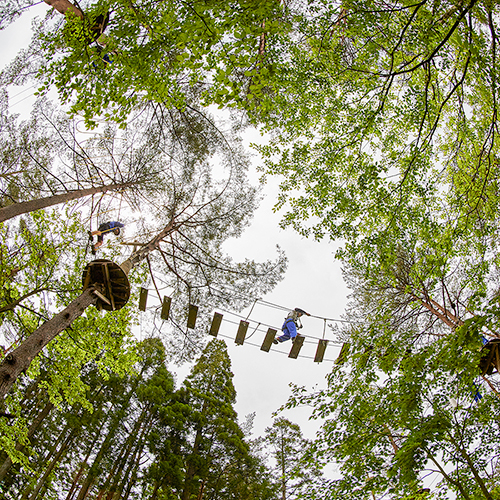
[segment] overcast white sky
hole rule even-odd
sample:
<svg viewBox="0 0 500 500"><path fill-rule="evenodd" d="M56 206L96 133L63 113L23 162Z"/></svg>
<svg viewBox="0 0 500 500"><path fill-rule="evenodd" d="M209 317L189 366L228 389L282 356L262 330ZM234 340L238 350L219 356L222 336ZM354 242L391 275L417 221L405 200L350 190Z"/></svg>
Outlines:
<svg viewBox="0 0 500 500"><path fill-rule="evenodd" d="M348 291L342 279L339 263L332 258L337 246L326 242L318 243L304 239L290 230L284 231L277 227L281 216L272 212L277 192L277 180L271 180L266 186L266 197L255 215L252 225L240 239L228 242L227 251L236 260L247 258L262 260L276 258L276 243L286 252L289 262L286 278L272 292L261 299L288 308L300 307L316 316L331 318L341 318L346 303ZM235 385L238 394L236 408L242 422L246 414L256 412L254 437L264 434L264 429L272 423L272 414L287 401L290 392L289 383L303 385L310 389L325 387L325 376L331 371L332 361L315 364L313 360L317 344L307 342L302 349L300 358L295 360L287 357L291 341L275 347L268 354L259 349L265 334L257 331L243 347L234 344L237 326L223 322L219 335L231 337L226 340L231 358ZM1 57L2 66L11 60L20 48L30 41L30 18L35 15L43 16L49 7L42 3L30 9L17 23L0 33ZM257 303L248 320L280 328L286 312ZM28 112L33 101L34 88L19 94L21 89L14 88L10 93L10 113ZM284 412L284 416L299 424L307 437L313 437L318 425L308 421L310 409L303 408ZM301 333L319 338L323 336L324 320L304 317ZM330 361L337 357L340 346L329 344L324 357ZM261 141L259 133L245 135L247 143ZM177 372L181 380L189 368L185 366ZM334 339L327 326L326 339ZM251 322L248 334L252 332L257 324ZM259 158L254 156L254 165L259 165ZM238 323L239 318L224 316ZM241 313L245 318L250 310Z"/></svg>

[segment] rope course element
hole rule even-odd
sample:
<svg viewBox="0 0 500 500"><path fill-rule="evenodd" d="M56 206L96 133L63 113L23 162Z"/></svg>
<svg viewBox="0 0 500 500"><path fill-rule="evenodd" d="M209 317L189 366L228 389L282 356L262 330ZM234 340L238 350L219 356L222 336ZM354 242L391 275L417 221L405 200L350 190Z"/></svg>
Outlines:
<svg viewBox="0 0 500 500"><path fill-rule="evenodd" d="M249 314L245 317L230 311L215 312L208 332L211 336L231 339L231 337L219 333L222 323L239 326L234 340L237 345L247 344L256 347L265 352L269 352L279 329L267 324L250 319L250 315L258 302L273 308L289 312L289 308L258 299L255 299ZM342 358L346 353L346 344L339 341L325 339L327 318L314 316L323 320L322 338L309 335L298 335L292 343L288 357L294 359L298 358L303 344L317 344L316 352L314 357L303 355L299 357L306 359L311 359L318 363L325 361L336 363L342 362ZM160 319L165 320L170 318L171 297L163 296L163 302L160 296L161 306L151 306L155 311L161 308ZM198 306L189 303L187 323L187 328L195 328L198 311ZM342 347L339 357L335 360L324 358L326 349L329 343ZM140 291L139 306L140 311L146 311L146 307L148 292L146 288L141 287ZM262 345L255 344L247 341L258 332L266 333ZM256 324L252 332L247 337L247 333L251 323ZM222 312L236 318L236 320L224 318ZM276 349L272 352L286 353Z"/></svg>
<svg viewBox="0 0 500 500"><path fill-rule="evenodd" d="M305 355L301 355L300 358L313 360L314 362L315 357ZM277 350L272 351L280 354L284 354L289 356L288 352ZM247 342L247 344L253 347L262 347L257 344L251 342ZM227 339L231 339L233 338L227 335L221 334L220 337ZM324 359L322 360L326 362L330 362L334 363L336 361L332 359Z"/></svg>
<svg viewBox="0 0 500 500"><path fill-rule="evenodd" d="M235 317L241 321L242 320L251 323L256 323L257 325L251 335L254 335L255 331L264 332L268 331L259 327L274 328L278 331L282 329L275 326L259 321L249 319L249 315L243 316L237 313L220 308L218 309L220 313L214 313L221 316L220 322L228 323L230 324L239 325L239 322L234 321L224 318L222 313L230 315ZM305 335L301 334L300 336L304 338L306 343L316 343L317 340L325 340L330 344L342 346L345 342L329 339L325 339L326 327L326 321L333 321L347 323L353 323L352 321L329 318L311 315L311 317L324 320L324 329L321 337L310 335ZM293 309L269 303L276 308L287 312ZM170 298L165 296L163 300L171 300ZM164 290L170 287L167 286L160 289L160 290ZM159 306L150 306L156 310ZM258 302L266 302L259 299L257 299ZM310 341L306 339L313 339ZM161 298L159 298L159 299L161 303ZM249 336L245 338L251 338Z"/></svg>

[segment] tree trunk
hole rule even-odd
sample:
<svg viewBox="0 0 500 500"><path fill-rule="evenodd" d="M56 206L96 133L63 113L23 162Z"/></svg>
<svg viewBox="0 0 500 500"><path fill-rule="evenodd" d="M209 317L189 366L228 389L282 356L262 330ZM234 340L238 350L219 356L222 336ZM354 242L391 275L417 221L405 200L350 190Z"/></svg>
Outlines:
<svg viewBox="0 0 500 500"><path fill-rule="evenodd" d="M26 371L34 358L52 340L61 332L70 326L73 321L80 316L87 307L96 303L98 298L94 293L96 286L90 286L66 308L36 330L16 349L5 357L0 364L0 402L3 400L21 373ZM123 270L127 275L133 267L147 257L151 251L158 249L160 242L167 236L176 230L173 216L168 224L149 242L131 255L128 259L121 264Z"/></svg>
<svg viewBox="0 0 500 500"><path fill-rule="evenodd" d="M174 223L174 218L172 217L169 223L165 226L163 230L159 233L151 240L146 244L136 251L132 253L130 257L120 265L120 266L127 275L134 266L146 258L149 254L151 252L158 249L160 242L167 236L176 230L176 227Z"/></svg>
<svg viewBox="0 0 500 500"><path fill-rule="evenodd" d="M36 463L40 464L36 466L37 470L41 470L44 464L50 463L53 459L53 457L57 454L59 449L62 444L68 437L67 432L70 427L67 423L59 434L54 444L47 452L43 457L40 455L39 459ZM22 493L21 500L27 500L31 496L33 491L37 484L29 484ZM70 431L70 435L71 433L74 431Z"/></svg>
<svg viewBox="0 0 500 500"><path fill-rule="evenodd" d="M88 460L93 449L93 446L90 446L86 456L83 461L74 478L70 488L66 497L66 500L72 500L79 483L81 477L84 472L84 470L88 465ZM97 437L93 443L94 445L97 440Z"/></svg>
<svg viewBox="0 0 500 500"><path fill-rule="evenodd" d="M192 486L193 481L197 471L197 468L193 464L193 460L191 460L191 457L196 457L200 452L200 448L203 438L203 428L201 424L198 424L195 438L192 450L189 457L187 459L187 464L186 468L184 486L181 498L181 500L189 500L191 496ZM204 400L203 405L201 412L202 416L207 410L208 405L207 400ZM210 380L209 387L212 385Z"/></svg>
<svg viewBox="0 0 500 500"><path fill-rule="evenodd" d="M157 495L160 485L160 481L156 479L153 491L151 497L150 496L149 500L155 500L157 499Z"/></svg>
<svg viewBox="0 0 500 500"><path fill-rule="evenodd" d="M284 439L282 436L281 443L281 490L282 500L286 500L287 495L286 494L287 487L286 472L286 455Z"/></svg>
<svg viewBox="0 0 500 500"><path fill-rule="evenodd" d="M109 488L106 499L111 500L115 498L120 498L125 486L126 481L130 474L125 473L122 479L121 478L127 464L132 455L132 467L134 463L134 458L138 450L144 446L143 440L146 432L152 419L150 409L147 405L142 411L133 428L130 432L128 437L124 444L124 452L120 454L120 460L116 462L114 470L112 471L113 483ZM126 472L130 472L131 467L130 464Z"/></svg>
<svg viewBox="0 0 500 500"><path fill-rule="evenodd" d="M118 489L112 498L115 500L127 500L129 497L133 487L137 481L138 471L140 466L140 462L143 455L142 454L144 447L144 441L138 441L137 445L135 448L131 460ZM144 432L140 439L144 439ZM125 491L125 485L127 488Z"/></svg>
<svg viewBox="0 0 500 500"><path fill-rule="evenodd" d="M0 401L5 397L21 373L27 370L35 356L37 356L49 342L55 338L58 334L70 326L73 321L80 316L87 307L96 303L98 297L94 294L95 288L91 286L88 288L67 307L32 333L21 345L8 355L4 359L0 364Z"/></svg>
<svg viewBox="0 0 500 500"><path fill-rule="evenodd" d="M64 15L66 12L71 11L77 16L82 18L83 14L81 10L76 7L70 2L67 0L44 0L44 2L51 6L60 13Z"/></svg>
<svg viewBox="0 0 500 500"><path fill-rule="evenodd" d="M97 428L97 433L88 445L86 453L81 465L76 474L67 495L65 500L72 500L74 495L77 490L78 485L85 468L88 467L88 461L95 448L96 444L100 438L105 425L108 421L108 417L112 409L110 409L103 420L102 425Z"/></svg>
<svg viewBox="0 0 500 500"><path fill-rule="evenodd" d="M2 222L16 216L70 201L98 193L104 193L108 191L116 191L128 188L133 184L131 183L122 183L120 184L115 184L72 191L62 194L13 204L0 209L0 222Z"/></svg>
<svg viewBox="0 0 500 500"><path fill-rule="evenodd" d="M48 466L39 480L29 500L36 500L37 497L42 487L53 470L59 462L62 456L68 449L74 436L74 432L70 432L66 439L62 444L58 451Z"/></svg>
<svg viewBox="0 0 500 500"><path fill-rule="evenodd" d="M119 408L115 408L110 418L110 422L105 439L101 444L98 452L94 459L92 464L89 469L86 479L83 483L76 500L84 500L88 495L90 490L97 478L95 472L109 451L114 441L119 428L125 417L125 410L130 408L130 401L136 390L142 375L142 371L140 376L136 377L135 381L130 387L129 391L124 395ZM146 370L145 366L142 370Z"/></svg>

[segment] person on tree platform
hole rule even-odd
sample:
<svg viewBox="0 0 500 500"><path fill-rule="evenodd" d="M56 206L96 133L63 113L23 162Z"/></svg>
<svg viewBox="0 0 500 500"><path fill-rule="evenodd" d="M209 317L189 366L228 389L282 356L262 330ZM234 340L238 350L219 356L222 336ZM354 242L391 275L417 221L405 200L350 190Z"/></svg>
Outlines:
<svg viewBox="0 0 500 500"><path fill-rule="evenodd" d="M95 255L96 249L103 245L104 235L105 234L111 231L118 236L120 233L120 228L124 227L124 224L116 221L110 221L100 224L97 231L89 232L89 237L93 242L93 236L96 235L98 236L97 243L92 245L92 254Z"/></svg>
<svg viewBox="0 0 500 500"><path fill-rule="evenodd" d="M300 308L296 308L289 313L284 322L282 326L283 335L274 339L272 343L277 344L292 339L292 343L298 334L297 330L303 327L299 318L304 314L310 317L310 314Z"/></svg>

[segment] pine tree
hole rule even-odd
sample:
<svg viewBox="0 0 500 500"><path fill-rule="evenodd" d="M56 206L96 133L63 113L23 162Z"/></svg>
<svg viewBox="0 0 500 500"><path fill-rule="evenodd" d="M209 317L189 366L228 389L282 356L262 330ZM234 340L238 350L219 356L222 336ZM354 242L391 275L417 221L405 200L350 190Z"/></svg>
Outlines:
<svg viewBox="0 0 500 500"><path fill-rule="evenodd" d="M290 500L298 498L304 498L314 485L321 482L321 475L320 468L316 466L313 460L308 460L311 442L303 437L300 427L282 416L274 420L272 427L266 428L265 442L275 463L274 470L275 479L279 486L281 500Z"/></svg>
<svg viewBox="0 0 500 500"><path fill-rule="evenodd" d="M172 495L181 499L201 498L240 499L272 499L273 489L266 481L266 475L259 460L251 455L249 446L238 423L234 405L236 394L232 381L230 362L225 345L222 341L212 340L206 347L182 386L173 397L172 403L160 412L162 425L150 445L157 458L149 470L151 499Z"/></svg>

